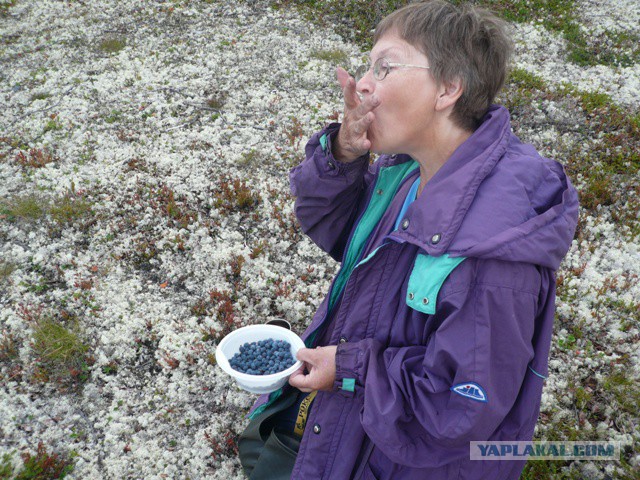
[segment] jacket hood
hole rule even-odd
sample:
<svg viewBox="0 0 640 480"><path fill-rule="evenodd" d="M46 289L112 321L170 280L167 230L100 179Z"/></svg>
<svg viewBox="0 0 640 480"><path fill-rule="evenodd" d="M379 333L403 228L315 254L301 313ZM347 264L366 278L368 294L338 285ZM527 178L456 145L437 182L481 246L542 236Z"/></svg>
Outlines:
<svg viewBox="0 0 640 480"><path fill-rule="evenodd" d="M506 108L494 105L490 108L481 125L454 153L426 185L420 197L411 204L404 217L410 222L408 228L393 233L393 239L414 243L434 257L447 253L453 257L461 256L532 263L556 270L571 244L578 218L578 197L561 164L541 157L532 146L521 143L511 130L510 117ZM389 157L384 159L382 166L412 161L407 155L401 155L396 158Z"/></svg>

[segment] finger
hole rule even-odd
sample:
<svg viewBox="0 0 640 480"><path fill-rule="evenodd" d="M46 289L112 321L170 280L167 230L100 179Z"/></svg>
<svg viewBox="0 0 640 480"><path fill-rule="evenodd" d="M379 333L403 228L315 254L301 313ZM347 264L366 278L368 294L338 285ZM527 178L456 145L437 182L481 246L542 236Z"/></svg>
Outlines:
<svg viewBox="0 0 640 480"><path fill-rule="evenodd" d="M337 67L336 69L336 73L337 79L340 85L342 90L344 90L350 77L349 73L344 69L341 67Z"/></svg>
<svg viewBox="0 0 640 480"><path fill-rule="evenodd" d="M378 97L375 95L371 95L361 102L357 110L357 114L365 116L369 112L375 109L380 103Z"/></svg>
<svg viewBox="0 0 640 480"><path fill-rule="evenodd" d="M294 375L292 374L289 379L289 384L303 391L306 391L302 389L311 389L312 380L310 379L311 375L306 375L302 374Z"/></svg>
<svg viewBox="0 0 640 480"><path fill-rule="evenodd" d="M367 132L367 131L374 119L374 114L371 112L369 112L361 119L357 121L353 124L353 132L359 136Z"/></svg>
<svg viewBox="0 0 640 480"><path fill-rule="evenodd" d="M291 374L289 378L289 382L292 386L292 380L294 383L297 382L296 378L300 376L304 376L304 366L303 366Z"/></svg>
<svg viewBox="0 0 640 480"><path fill-rule="evenodd" d="M313 364L316 357L314 353L314 349L304 348L302 348L297 351L296 356L297 359L303 362L306 362L310 364Z"/></svg>
<svg viewBox="0 0 640 480"><path fill-rule="evenodd" d="M348 109L356 109L360 103L360 100L357 94L356 89L356 82L350 75L343 90L343 93L345 105Z"/></svg>

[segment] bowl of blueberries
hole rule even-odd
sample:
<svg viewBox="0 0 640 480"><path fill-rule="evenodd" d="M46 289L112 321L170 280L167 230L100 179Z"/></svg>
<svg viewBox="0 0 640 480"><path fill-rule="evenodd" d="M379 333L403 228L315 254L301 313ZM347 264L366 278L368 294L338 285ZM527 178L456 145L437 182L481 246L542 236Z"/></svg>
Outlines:
<svg viewBox="0 0 640 480"><path fill-rule="evenodd" d="M290 375L303 364L296 359L295 355L300 348L305 348L305 344L299 336L290 330L281 326L267 325L253 325L240 328L225 336L216 348L216 361L222 370L234 378L240 387L250 392L259 394L270 393L285 385Z"/></svg>

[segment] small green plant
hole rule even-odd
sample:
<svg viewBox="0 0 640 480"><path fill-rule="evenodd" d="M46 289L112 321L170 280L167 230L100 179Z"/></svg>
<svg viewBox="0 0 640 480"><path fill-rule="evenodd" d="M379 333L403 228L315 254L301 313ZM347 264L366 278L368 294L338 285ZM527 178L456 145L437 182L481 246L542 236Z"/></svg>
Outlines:
<svg viewBox="0 0 640 480"><path fill-rule="evenodd" d="M566 468L570 466L570 462L566 461L541 461L528 461L523 470L520 480L539 480L543 479L564 480L580 480L582 478L578 472L570 469L568 473Z"/></svg>
<svg viewBox="0 0 640 480"><path fill-rule="evenodd" d="M12 457L10 453L6 453L2 455L2 459L0 462L0 479L8 479L13 478L14 469L12 463Z"/></svg>
<svg viewBox="0 0 640 480"><path fill-rule="evenodd" d="M72 326L67 327L58 320L44 315L38 318L33 325L32 344L33 352L37 358L36 379L46 381L53 380L61 384L74 383L81 383L86 380L89 360L87 356L89 348L80 337L80 332L75 319L70 319Z"/></svg>
<svg viewBox="0 0 640 480"><path fill-rule="evenodd" d="M51 114L45 125L43 132L44 133L46 133L52 131L58 131L63 129L63 125L62 124L59 120L57 114Z"/></svg>
<svg viewBox="0 0 640 480"><path fill-rule="evenodd" d="M14 335L5 332L0 340L0 362L10 362L18 358L19 352L19 346L18 341Z"/></svg>
<svg viewBox="0 0 640 480"><path fill-rule="evenodd" d="M576 339L574 335L572 334L568 334L566 338L567 339L558 339L558 347L563 350L569 350L573 349L576 345Z"/></svg>
<svg viewBox="0 0 640 480"><path fill-rule="evenodd" d="M115 109L110 112L110 114L105 117L105 121L106 123L111 124L118 122L122 117L122 112L118 110Z"/></svg>
<svg viewBox="0 0 640 480"><path fill-rule="evenodd" d="M127 161L125 165L124 171L128 173L133 171L148 172L148 167L146 162L143 158L135 157Z"/></svg>
<svg viewBox="0 0 640 480"><path fill-rule="evenodd" d="M199 301L196 308L207 314L211 311L216 311L215 318L222 326L221 330L213 328L204 328L200 330L203 335L202 341L218 341L233 330L238 327L239 320L234 307L235 297L228 291L224 290L220 291L215 289L209 293L209 299Z"/></svg>
<svg viewBox="0 0 640 480"><path fill-rule="evenodd" d="M160 253L156 245L155 241L141 238L134 242L134 245L132 251L128 256L135 267L144 270L152 270L152 265L151 260L156 258Z"/></svg>
<svg viewBox="0 0 640 480"><path fill-rule="evenodd" d="M311 57L326 61L334 65L344 65L348 61L348 57L347 53L340 49L336 49L318 50L313 50L310 54Z"/></svg>
<svg viewBox="0 0 640 480"><path fill-rule="evenodd" d="M32 148L27 153L20 151L16 156L15 161L23 167L40 168L56 161L55 156L47 149L40 149Z"/></svg>
<svg viewBox="0 0 640 480"><path fill-rule="evenodd" d="M112 361L106 365L103 366L101 370L106 375L116 375L118 370L118 363L114 361Z"/></svg>
<svg viewBox="0 0 640 480"><path fill-rule="evenodd" d="M15 270L17 268L16 265L10 262L2 261L0 261L0 282L1 282L7 279Z"/></svg>
<svg viewBox="0 0 640 480"><path fill-rule="evenodd" d="M7 200L0 199L0 219L3 215L8 221L15 221L19 219L24 220L37 220L43 217L48 212L48 202L43 198L34 194L30 194L25 196L17 196Z"/></svg>
<svg viewBox="0 0 640 480"><path fill-rule="evenodd" d="M615 411L619 414L627 413L631 415L631 418L637 418L640 413L640 386L637 381L632 377L622 368L616 368L606 377L602 381L602 389L606 395L612 397L609 404L615 407Z"/></svg>
<svg viewBox="0 0 640 480"><path fill-rule="evenodd" d="M595 210L599 205L604 206L612 205L615 201L613 179L608 176L597 175L588 179L586 185L579 194L580 202L581 206L590 210Z"/></svg>
<svg viewBox="0 0 640 480"><path fill-rule="evenodd" d="M213 205L216 208L227 214L237 211L243 212L247 212L253 209L260 201L260 196L249 187L244 180L236 179L231 179L228 177L223 177L220 181L217 187Z"/></svg>
<svg viewBox="0 0 640 480"><path fill-rule="evenodd" d="M616 108L612 98L607 94L598 91L592 92L579 90L572 85L571 84L563 83L560 90L560 94L565 95L570 95L578 98L586 112L592 112L597 109Z"/></svg>
<svg viewBox="0 0 640 480"><path fill-rule="evenodd" d="M297 150L304 135L304 129L302 124L299 119L295 117L290 117L291 123L284 128L284 133L288 141L290 146Z"/></svg>
<svg viewBox="0 0 640 480"><path fill-rule="evenodd" d="M21 454L23 465L16 473L11 465L11 455L5 454L0 465L0 478L11 478L14 480L40 480L63 479L73 471L74 466L71 460L62 457L55 453L48 453L43 443L39 442L35 456L28 453Z"/></svg>
<svg viewBox="0 0 640 480"><path fill-rule="evenodd" d="M172 220L177 227L182 228L186 228L195 221L197 220L198 216L197 212L190 210L186 205L186 200L176 196L172 190L167 185L163 185L157 189L152 190L150 201L151 206L165 216Z"/></svg>
<svg viewBox="0 0 640 480"><path fill-rule="evenodd" d="M260 155L258 151L252 149L242 155L238 163L244 167L254 167L258 165L260 160Z"/></svg>
<svg viewBox="0 0 640 480"><path fill-rule="evenodd" d="M228 429L220 438L215 438L211 435L209 435L205 430L204 436L211 449L211 455L214 460L219 456L226 457L234 457L238 455L238 436L239 435Z"/></svg>
<svg viewBox="0 0 640 480"><path fill-rule="evenodd" d="M108 53L116 53L122 50L126 45L126 40L123 38L107 38L100 43L99 47L103 52Z"/></svg>
<svg viewBox="0 0 640 480"><path fill-rule="evenodd" d="M55 199L53 203L49 208L49 212L54 222L62 226L71 224L75 221L89 215L92 211L92 205L89 201L71 194L67 194Z"/></svg>
<svg viewBox="0 0 640 480"><path fill-rule="evenodd" d="M38 100L44 100L50 97L51 95L50 93L46 92L38 92L31 95L30 99L31 102Z"/></svg>
<svg viewBox="0 0 640 480"><path fill-rule="evenodd" d="M509 82L520 88L524 88L528 90L538 90L543 91L547 88L544 80L532 73L524 69L515 67L509 72Z"/></svg>

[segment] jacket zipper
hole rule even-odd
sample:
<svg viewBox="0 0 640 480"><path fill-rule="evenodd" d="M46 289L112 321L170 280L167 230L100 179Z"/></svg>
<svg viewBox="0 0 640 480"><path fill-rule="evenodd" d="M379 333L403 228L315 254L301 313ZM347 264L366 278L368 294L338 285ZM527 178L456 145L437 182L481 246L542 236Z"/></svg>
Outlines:
<svg viewBox="0 0 640 480"><path fill-rule="evenodd" d="M374 191L376 191L379 179L379 173L378 175L374 187L368 194L366 205L360 214L351 231L344 250L344 254L345 256L351 244L355 232L359 223L369 207ZM310 335L317 335L322 327L324 326L328 316L340 306L349 281L348 279L338 297L332 309L328 308L324 317L317 328ZM357 268L364 255L364 253L371 242L371 238L368 238L360 254L356 259L352 272ZM403 178L396 188L396 193L407 181L416 179L412 175L406 176L408 177ZM384 240L389 239L393 240L399 243L404 243L404 240L398 239L388 235L383 238L382 248L384 244ZM335 283L334 281L328 293L330 299ZM338 278L342 270L342 265L339 271L335 278ZM314 337L314 343L317 337Z"/></svg>
<svg viewBox="0 0 640 480"><path fill-rule="evenodd" d="M349 235L343 254L344 259L353 239L354 233L358 225L368 208L379 179L379 174L373 189L371 189L368 195L365 208L361 212L356 221ZM336 307L340 305L342 301L344 291L346 288L346 282L334 305L328 307L324 317L318 326L309 336L315 335L313 342L315 343L317 336L319 333L320 329L324 327L327 319L331 313L331 312L336 310ZM343 269L342 264L340 269L334 280L328 293L329 300L335 286L335 281L339 276ZM356 266L361 258L362 254L361 254L355 264Z"/></svg>

